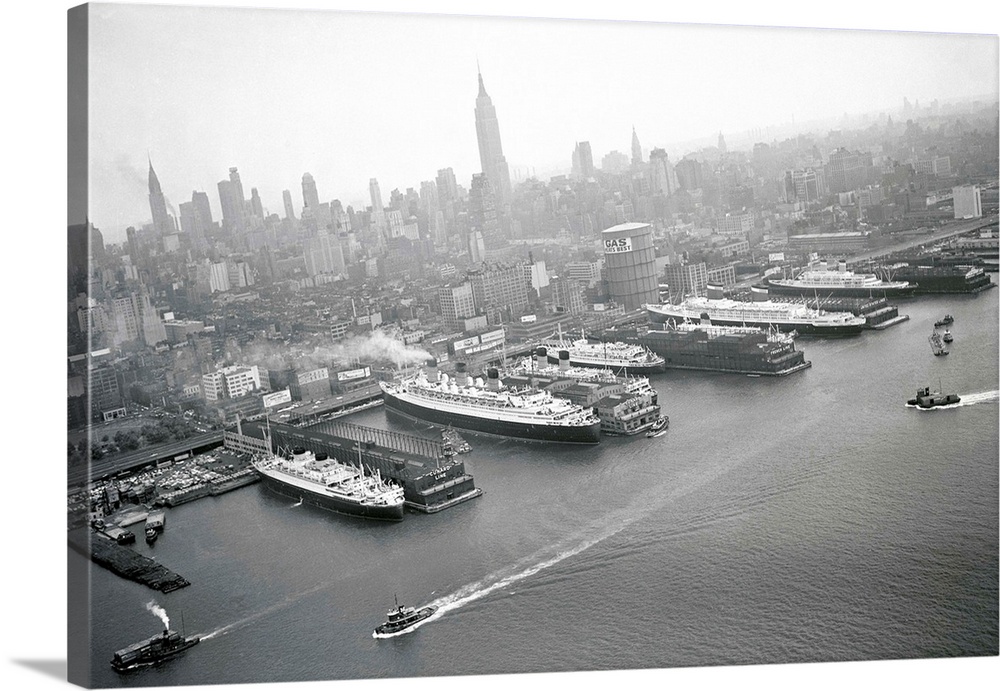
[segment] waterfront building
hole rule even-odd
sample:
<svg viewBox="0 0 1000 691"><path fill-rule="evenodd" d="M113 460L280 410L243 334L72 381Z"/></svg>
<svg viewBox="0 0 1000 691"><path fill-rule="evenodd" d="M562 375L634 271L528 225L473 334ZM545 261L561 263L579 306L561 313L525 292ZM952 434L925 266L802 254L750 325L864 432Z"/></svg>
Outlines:
<svg viewBox="0 0 1000 691"><path fill-rule="evenodd" d="M953 197L954 219L960 219L981 218L983 214L982 211L981 192L979 186L975 185L967 185L953 188Z"/></svg>
<svg viewBox="0 0 1000 691"><path fill-rule="evenodd" d="M717 232L721 235L745 237L754 230L754 220L752 212L735 214L728 214L717 218L718 227Z"/></svg>
<svg viewBox="0 0 1000 691"><path fill-rule="evenodd" d="M495 264L481 266L467 272L467 277L472 287L477 312L486 314L488 323L495 324L523 314L528 306L527 284L524 279L524 271L522 265L505 265Z"/></svg>
<svg viewBox="0 0 1000 691"><path fill-rule="evenodd" d="M448 329L453 330L464 330L464 320L475 316L476 312L473 292L471 283L464 282L456 285L449 285L439 288L438 294L442 317Z"/></svg>
<svg viewBox="0 0 1000 691"><path fill-rule="evenodd" d="M830 193L839 193L851 191L859 187L863 183L865 171L861 157L857 152L853 152L841 147L830 154L828 162L824 167L826 178Z"/></svg>
<svg viewBox="0 0 1000 691"><path fill-rule="evenodd" d="M202 375L202 390L206 401L214 402L224 399L236 398L250 392L261 388L261 376L258 366L230 365Z"/></svg>
<svg viewBox="0 0 1000 691"><path fill-rule="evenodd" d="M664 278L669 288L669 296L671 301L678 300L687 295L706 295L708 280L708 271L705 261L691 264L669 264L664 267Z"/></svg>
<svg viewBox="0 0 1000 691"><path fill-rule="evenodd" d="M605 264L604 275L611 299L623 306L625 310L635 310L645 303L658 303L658 284L651 226L647 223L623 223L602 231Z"/></svg>
<svg viewBox="0 0 1000 691"><path fill-rule="evenodd" d="M511 184L508 164L503 154L498 120L495 107L485 89L481 72L478 74L479 88L475 109L475 120L482 172L488 177L493 185L498 205L502 210L511 203Z"/></svg>

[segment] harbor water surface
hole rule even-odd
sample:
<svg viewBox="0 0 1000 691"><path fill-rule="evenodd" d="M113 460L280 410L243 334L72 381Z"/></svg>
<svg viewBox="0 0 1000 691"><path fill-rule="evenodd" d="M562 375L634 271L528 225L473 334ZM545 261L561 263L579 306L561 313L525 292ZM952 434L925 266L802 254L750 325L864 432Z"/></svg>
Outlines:
<svg viewBox="0 0 1000 691"><path fill-rule="evenodd" d="M165 596L93 566L93 683L98 686L144 686L956 656L998 654L998 289L973 297L930 297L898 303L909 322L847 340L799 340L813 368L782 379L668 370L651 378L671 427L661 438L606 439L593 448L545 446L468 436L474 450L462 458L486 495L435 515L409 513L401 524L386 524L336 516L251 486L168 510L166 530L154 546L135 545L193 583ZM152 600L166 609L172 628L204 637L201 643L169 663L122 676L108 666L114 650L157 633L163 625L145 606ZM401 603L439 606L439 612L410 635L375 641L370 633L393 605L394 594ZM903 405L923 385L963 396L958 407L921 411ZM947 312L955 316L950 356L934 358L927 340L935 321ZM347 419L351 422L430 434L429 428L389 417L378 407Z"/></svg>

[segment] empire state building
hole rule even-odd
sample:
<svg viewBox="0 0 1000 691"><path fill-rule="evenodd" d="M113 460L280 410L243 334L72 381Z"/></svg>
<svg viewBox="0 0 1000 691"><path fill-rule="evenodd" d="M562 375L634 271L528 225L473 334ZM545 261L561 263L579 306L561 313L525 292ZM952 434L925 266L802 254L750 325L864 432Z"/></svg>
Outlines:
<svg viewBox="0 0 1000 691"><path fill-rule="evenodd" d="M492 184L497 196L498 207L503 208L509 206L511 199L511 184L508 166L502 150L498 119L491 99L485 89L481 72L478 74L479 90L476 100L475 115L477 136L482 169Z"/></svg>

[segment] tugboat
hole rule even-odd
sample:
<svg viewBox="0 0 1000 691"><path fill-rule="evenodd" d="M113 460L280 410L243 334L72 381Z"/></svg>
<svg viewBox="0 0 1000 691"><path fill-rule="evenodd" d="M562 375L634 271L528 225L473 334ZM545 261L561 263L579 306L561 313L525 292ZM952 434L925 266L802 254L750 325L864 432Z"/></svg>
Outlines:
<svg viewBox="0 0 1000 691"><path fill-rule="evenodd" d="M669 420L667 416L663 416L653 423L646 434L646 438L655 438L664 435L669 424Z"/></svg>
<svg viewBox="0 0 1000 691"><path fill-rule="evenodd" d="M952 315L946 314L944 318L934 323L936 327L947 326L953 323L954 319Z"/></svg>
<svg viewBox="0 0 1000 691"><path fill-rule="evenodd" d="M907 405L926 409L934 407L943 406L959 403L962 399L956 394L942 394L939 392L931 392L928 386L917 390L916 396L907 401Z"/></svg>
<svg viewBox="0 0 1000 691"><path fill-rule="evenodd" d="M151 545L158 539L158 532L154 528L150 527L145 529L145 540L147 544Z"/></svg>
<svg viewBox="0 0 1000 691"><path fill-rule="evenodd" d="M428 618L437 611L437 607L430 606L417 610L413 607L398 605L398 599L394 597L396 608L387 613L388 620L374 629L372 638L386 638L407 633L415 628L418 623Z"/></svg>
<svg viewBox="0 0 1000 691"><path fill-rule="evenodd" d="M946 329L942 337L942 340L946 343L951 343L953 340L953 336L950 330Z"/></svg>
<svg viewBox="0 0 1000 691"><path fill-rule="evenodd" d="M111 662L112 667L118 672L127 672L143 666L149 666L168 659L193 646L200 641L200 637L194 636L187 638L173 630L165 629L162 634L139 642L117 651Z"/></svg>

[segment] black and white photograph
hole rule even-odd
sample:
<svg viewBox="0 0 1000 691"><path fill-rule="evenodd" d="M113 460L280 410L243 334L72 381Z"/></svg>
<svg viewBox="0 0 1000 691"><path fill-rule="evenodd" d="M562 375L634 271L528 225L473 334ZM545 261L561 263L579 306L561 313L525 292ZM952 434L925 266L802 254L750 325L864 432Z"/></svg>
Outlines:
<svg viewBox="0 0 1000 691"><path fill-rule="evenodd" d="M840 20L834 8L803 26L768 13L660 14L601 8L380 6L93 3L62 7L65 84L67 281L53 280L54 359L36 360L67 392L66 471L56 468L50 488L68 536L49 566L66 597L66 658L10 651L19 678L106 688L380 681L426 688L508 684L771 685L766 670L805 668L792 686L820 686L846 662L853 676L836 686L903 678L975 679L997 671L1000 417L999 47L996 22L896 24L891 12L862 25ZM11 458L52 454L52 414L46 413ZM29 545L32 509L28 502L8 524ZM28 472L11 486L17 496L43 492ZM945 15L973 11L963 4L911 9Z"/></svg>

